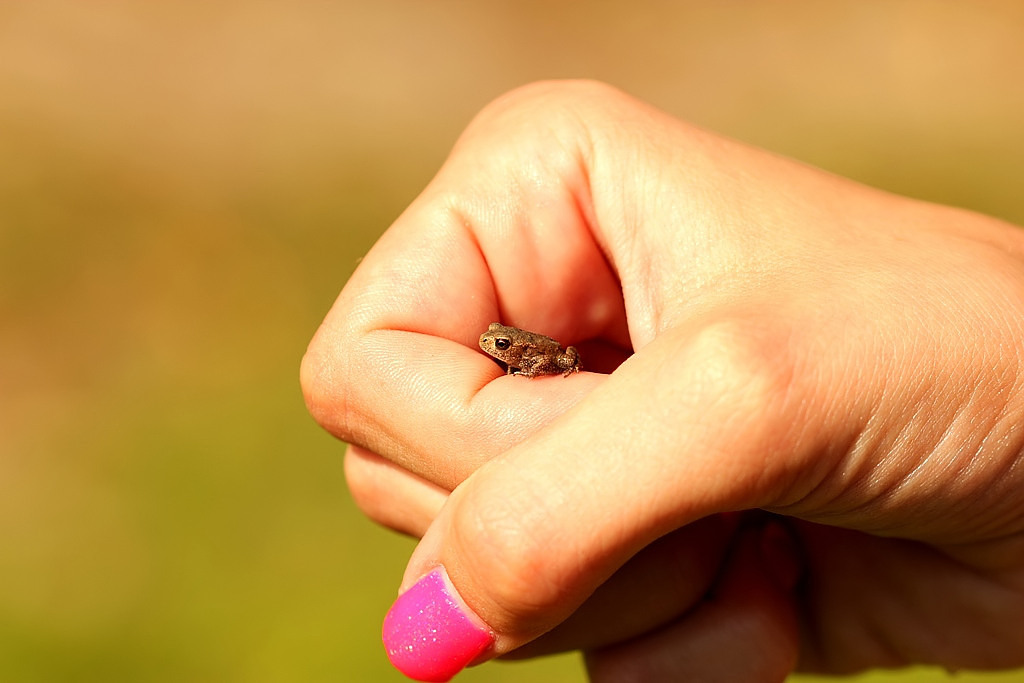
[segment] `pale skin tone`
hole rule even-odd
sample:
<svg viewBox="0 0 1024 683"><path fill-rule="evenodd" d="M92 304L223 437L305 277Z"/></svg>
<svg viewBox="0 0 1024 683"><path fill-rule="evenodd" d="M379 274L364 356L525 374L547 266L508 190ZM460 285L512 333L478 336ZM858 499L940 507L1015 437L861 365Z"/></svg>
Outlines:
<svg viewBox="0 0 1024 683"><path fill-rule="evenodd" d="M584 82L525 87L491 104L470 126L435 179L369 252L317 332L301 369L307 402L318 421L347 443L346 470L353 496L366 514L384 525L423 537L407 567L404 588L441 562L468 605L496 632L496 643L484 658L583 648L593 681L781 680L794 668L838 673L923 662L954 668L1010 668L1024 661L1024 232L989 217L886 194L689 126L609 88ZM587 371L567 377L511 378L477 348L477 337L494 319L578 346ZM722 514L760 508L778 516Z"/></svg>

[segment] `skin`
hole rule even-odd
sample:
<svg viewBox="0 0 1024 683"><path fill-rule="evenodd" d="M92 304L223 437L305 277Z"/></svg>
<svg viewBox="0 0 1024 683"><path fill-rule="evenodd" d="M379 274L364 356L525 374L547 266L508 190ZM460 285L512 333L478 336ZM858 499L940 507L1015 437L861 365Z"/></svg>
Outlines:
<svg viewBox="0 0 1024 683"><path fill-rule="evenodd" d="M439 174L365 257L312 341L301 369L306 402L318 422L349 444L345 468L353 496L366 514L384 525L423 537L407 566L404 588L441 562L465 601L497 634L485 657L583 648L594 681L781 680L794 668L839 673L922 662L956 669L1024 666L1024 238L1018 228L982 215L893 196L694 128L598 83L544 83L517 90L492 104L468 127ZM557 382L517 382L476 350L477 334L493 320L591 343L580 347L590 369Z"/></svg>

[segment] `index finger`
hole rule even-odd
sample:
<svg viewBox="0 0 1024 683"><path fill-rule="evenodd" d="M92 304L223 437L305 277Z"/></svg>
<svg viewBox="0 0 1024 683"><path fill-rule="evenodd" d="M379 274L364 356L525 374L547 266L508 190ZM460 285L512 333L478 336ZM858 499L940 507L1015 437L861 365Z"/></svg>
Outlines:
<svg viewBox="0 0 1024 683"><path fill-rule="evenodd" d="M452 487L492 455L514 445L569 408L602 380L598 375L583 373L567 378L501 378L497 366L477 349L477 339L490 322L498 321L553 336L566 345L597 340L610 354L612 366L628 354L629 344L622 295L617 277L591 229L584 135L569 117L537 129L530 109L497 102L472 124L435 180L373 247L342 292L311 344L303 362L302 377L307 403L318 421L341 439L366 447L439 484Z"/></svg>

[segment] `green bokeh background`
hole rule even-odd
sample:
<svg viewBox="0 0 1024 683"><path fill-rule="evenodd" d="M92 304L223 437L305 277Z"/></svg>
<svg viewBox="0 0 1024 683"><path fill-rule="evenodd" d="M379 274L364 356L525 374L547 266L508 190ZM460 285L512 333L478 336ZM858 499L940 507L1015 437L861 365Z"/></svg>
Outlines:
<svg viewBox="0 0 1024 683"><path fill-rule="evenodd" d="M871 184L1024 222L1020 179L1024 177L1024 6L1015 2L636 2L632 3L243 1L7 0L0 4L0 681L398 681L379 646L379 622L393 598L412 541L375 527L359 515L345 489L340 445L318 429L304 411L297 384L298 363L307 341L361 255L428 180L473 112L503 91L538 78L586 76L609 81L681 117ZM583 681L579 659L571 655L531 663L489 664L462 675L465 681ZM866 677L874 681L940 681L945 673L926 670ZM1024 674L959 674L958 681L1024 681Z"/></svg>

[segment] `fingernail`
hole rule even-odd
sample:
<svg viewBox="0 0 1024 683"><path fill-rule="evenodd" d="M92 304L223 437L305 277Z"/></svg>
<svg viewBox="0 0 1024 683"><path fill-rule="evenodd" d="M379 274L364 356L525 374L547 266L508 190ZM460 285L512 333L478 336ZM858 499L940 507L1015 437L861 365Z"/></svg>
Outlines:
<svg viewBox="0 0 1024 683"><path fill-rule="evenodd" d="M418 681L435 682L448 681L484 651L494 640L493 634L481 620L467 608L455 590L442 567L438 567L401 594L388 612L383 625L383 640L390 662L405 675Z"/></svg>

